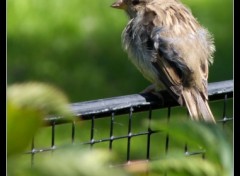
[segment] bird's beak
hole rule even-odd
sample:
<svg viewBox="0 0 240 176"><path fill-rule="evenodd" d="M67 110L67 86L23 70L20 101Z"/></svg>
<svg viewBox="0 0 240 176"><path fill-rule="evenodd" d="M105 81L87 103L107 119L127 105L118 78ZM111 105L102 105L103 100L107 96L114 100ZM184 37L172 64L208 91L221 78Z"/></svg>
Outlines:
<svg viewBox="0 0 240 176"><path fill-rule="evenodd" d="M126 8L126 4L122 1L124 0L118 0L112 4L111 7L119 9L125 9Z"/></svg>

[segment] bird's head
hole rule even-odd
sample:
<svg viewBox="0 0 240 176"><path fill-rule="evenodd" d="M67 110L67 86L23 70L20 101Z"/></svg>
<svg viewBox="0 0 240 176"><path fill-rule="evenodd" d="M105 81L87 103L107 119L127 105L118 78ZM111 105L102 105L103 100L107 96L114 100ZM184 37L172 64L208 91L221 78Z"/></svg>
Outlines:
<svg viewBox="0 0 240 176"><path fill-rule="evenodd" d="M131 18L135 17L138 11L145 8L147 2L151 0L118 0L112 4L111 7L118 9L120 9L125 10L130 17Z"/></svg>

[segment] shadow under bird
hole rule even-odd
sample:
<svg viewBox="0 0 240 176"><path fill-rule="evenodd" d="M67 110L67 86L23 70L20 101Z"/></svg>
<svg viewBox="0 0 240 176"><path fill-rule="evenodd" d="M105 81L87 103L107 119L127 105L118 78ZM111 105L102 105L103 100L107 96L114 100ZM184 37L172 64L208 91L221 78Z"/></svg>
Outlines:
<svg viewBox="0 0 240 176"><path fill-rule="evenodd" d="M213 63L213 55L215 48L212 35L203 27L199 23L188 8L178 0L117 0L111 7L124 10L129 17L129 21L122 34L122 42L124 50L128 53L129 57L132 62L143 75L148 80L154 84L145 90L155 92L161 89L167 89L169 92L180 105L186 106L192 120L202 120L215 123L215 120L208 104L208 94L207 90L208 82L209 64Z"/></svg>

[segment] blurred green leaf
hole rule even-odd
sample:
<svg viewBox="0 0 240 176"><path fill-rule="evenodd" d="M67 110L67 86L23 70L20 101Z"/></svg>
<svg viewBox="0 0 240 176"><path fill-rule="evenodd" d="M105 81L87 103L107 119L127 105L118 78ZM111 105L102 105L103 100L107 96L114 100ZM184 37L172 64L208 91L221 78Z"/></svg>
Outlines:
<svg viewBox="0 0 240 176"><path fill-rule="evenodd" d="M163 160L158 161L154 161L150 163L150 167L149 168L152 174L156 174L157 175L161 174L168 173L172 176L228 176L227 174L223 172L219 165L216 164L208 161L209 160L204 160L200 158L177 157L176 157L170 157Z"/></svg>
<svg viewBox="0 0 240 176"><path fill-rule="evenodd" d="M82 148L70 147L66 147L68 148L60 149L51 155L46 155L39 161L37 165L30 169L29 164L17 163L13 161L9 167L10 172L10 176L32 175L39 176L65 176L67 175L76 176L127 176L128 174L119 168L115 167L110 167L110 163L114 160L112 153L109 153L109 151L101 150L97 150L95 149L91 150Z"/></svg>
<svg viewBox="0 0 240 176"><path fill-rule="evenodd" d="M26 83L12 85L8 87L7 92L7 152L8 156L22 152L29 144L31 140L39 128L43 124L43 120L46 116L51 114L58 115L70 120L70 117L74 117L70 110L67 98L61 91L54 87L47 84L34 82Z"/></svg>
<svg viewBox="0 0 240 176"><path fill-rule="evenodd" d="M49 84L44 83L32 82L29 82L25 83L15 84L8 87L7 92L7 97L11 102L17 106L22 108L27 107L40 111L46 115L60 115L66 117L72 117L73 114L71 112L69 106L69 102L67 96L61 91L57 88Z"/></svg>
<svg viewBox="0 0 240 176"><path fill-rule="evenodd" d="M171 156L171 157L161 161L161 163L159 166L159 170L163 171L168 170L172 171L172 170L176 171L181 169L185 172L190 172L199 170L199 173L195 175L201 175L201 174L210 176L217 175L220 173L224 176L232 175L233 167L233 158L232 147L229 141L226 137L224 132L216 124L212 124L204 122L186 121L173 121L167 124L161 123L153 123L153 127L164 132L170 136L171 140L175 140L181 142L185 141L189 145L193 145L198 147L200 151L204 151L207 159L203 160L201 159L187 158L179 158L177 159ZM187 165L189 165L189 170L187 170ZM171 165L171 161L172 162L176 163ZM181 149L178 153L182 153ZM201 172L205 172L204 174Z"/></svg>
<svg viewBox="0 0 240 176"><path fill-rule="evenodd" d="M36 111L36 109L34 109L27 107L21 108L12 103L11 100L8 100L7 107L7 155L9 156L23 152L24 150L29 144L34 135L41 125L43 120L43 115L40 111Z"/></svg>

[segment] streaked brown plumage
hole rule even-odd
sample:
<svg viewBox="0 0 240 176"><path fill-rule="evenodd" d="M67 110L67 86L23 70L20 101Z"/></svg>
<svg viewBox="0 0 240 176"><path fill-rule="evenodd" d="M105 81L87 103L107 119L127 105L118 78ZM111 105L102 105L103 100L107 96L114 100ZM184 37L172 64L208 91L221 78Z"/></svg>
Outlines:
<svg viewBox="0 0 240 176"><path fill-rule="evenodd" d="M124 9L128 15L130 19L122 34L122 41L124 49L129 55L129 57L133 63L143 75L147 79L151 82L154 83L157 89L162 88L167 89L174 98L182 105L186 106L192 119L197 120L204 120L210 122L215 122L214 118L208 104L207 82L208 78L208 65L213 62L212 55L215 50L212 37L206 29L201 26L193 16L190 10L183 5L179 0L118 0L111 6L115 8Z"/></svg>

